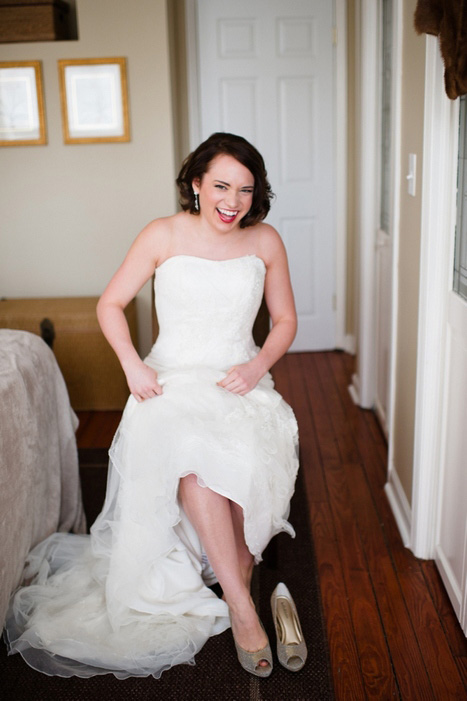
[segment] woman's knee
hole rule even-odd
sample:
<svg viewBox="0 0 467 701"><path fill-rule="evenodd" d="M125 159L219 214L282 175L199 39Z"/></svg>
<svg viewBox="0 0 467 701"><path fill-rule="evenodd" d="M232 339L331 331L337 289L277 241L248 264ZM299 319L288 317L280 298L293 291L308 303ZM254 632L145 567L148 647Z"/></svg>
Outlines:
<svg viewBox="0 0 467 701"><path fill-rule="evenodd" d="M187 485L197 485L198 483L196 474L192 473L189 474L181 478L180 479L180 484Z"/></svg>
<svg viewBox="0 0 467 701"><path fill-rule="evenodd" d="M192 473L188 475L179 479L179 495L182 500L188 495L198 488L200 488L198 484L197 477L195 474Z"/></svg>

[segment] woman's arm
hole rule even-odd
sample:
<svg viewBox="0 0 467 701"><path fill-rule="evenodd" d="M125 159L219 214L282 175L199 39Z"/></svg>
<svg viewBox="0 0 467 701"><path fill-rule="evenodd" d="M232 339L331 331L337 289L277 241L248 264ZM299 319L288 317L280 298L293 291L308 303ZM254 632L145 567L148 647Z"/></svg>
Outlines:
<svg viewBox="0 0 467 701"><path fill-rule="evenodd" d="M142 361L132 343L124 309L154 273L158 257L158 242L161 225L157 220L147 225L135 240L122 264L110 281L99 300L97 307L97 316L103 333L116 354L124 371L130 391L137 400L141 401L163 392L157 381L157 373Z"/></svg>
<svg viewBox="0 0 467 701"><path fill-rule="evenodd" d="M273 228L267 225L262 225L262 232L260 250L260 254L264 261L267 269L265 281L265 298L272 323L272 327L262 348L256 357L247 363L231 368L219 385L232 392L244 395L255 387L257 383L289 348L295 336L297 327L297 319L285 248L279 235Z"/></svg>

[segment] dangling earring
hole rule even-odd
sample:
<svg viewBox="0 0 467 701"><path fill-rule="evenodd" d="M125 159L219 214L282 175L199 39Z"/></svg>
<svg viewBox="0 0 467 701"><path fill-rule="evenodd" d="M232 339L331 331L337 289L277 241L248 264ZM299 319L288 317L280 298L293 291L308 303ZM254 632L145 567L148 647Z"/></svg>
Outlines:
<svg viewBox="0 0 467 701"><path fill-rule="evenodd" d="M194 194L195 202L195 210L198 211L199 211L199 194L195 192Z"/></svg>

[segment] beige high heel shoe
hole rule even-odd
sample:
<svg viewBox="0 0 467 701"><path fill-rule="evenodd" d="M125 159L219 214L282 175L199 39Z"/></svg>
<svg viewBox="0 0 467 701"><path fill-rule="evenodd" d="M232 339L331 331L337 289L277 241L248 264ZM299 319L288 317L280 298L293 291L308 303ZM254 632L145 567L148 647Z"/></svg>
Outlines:
<svg viewBox="0 0 467 701"><path fill-rule="evenodd" d="M259 650L254 652L250 652L239 646L232 631L232 633L238 659L242 667L248 672L256 676L265 678L270 676L273 666L272 652L268 641L266 646ZM261 665L260 661L266 661L268 665ZM262 622L260 621L261 626L265 632Z"/></svg>
<svg viewBox="0 0 467 701"><path fill-rule="evenodd" d="M271 598L271 608L277 636L277 653L279 661L288 670L296 672L302 669L305 663L307 656L307 649L300 624L295 604L289 591L284 583L279 583L273 592Z"/></svg>

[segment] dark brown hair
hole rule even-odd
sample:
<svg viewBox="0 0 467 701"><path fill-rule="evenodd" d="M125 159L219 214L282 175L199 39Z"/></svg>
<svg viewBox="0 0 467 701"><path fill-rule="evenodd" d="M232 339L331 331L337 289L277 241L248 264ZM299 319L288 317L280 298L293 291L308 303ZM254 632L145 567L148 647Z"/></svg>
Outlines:
<svg viewBox="0 0 467 701"><path fill-rule="evenodd" d="M208 170L211 162L216 156L223 154L232 156L249 170L254 178L254 188L252 205L249 211L240 221L240 227L245 228L256 224L265 218L270 208L270 202L274 196L268 181L264 161L258 150L243 137L228 133L218 132L213 134L198 146L184 161L176 181L180 194L180 204L183 210L198 215L195 205L195 200L192 183L197 178L201 179Z"/></svg>

